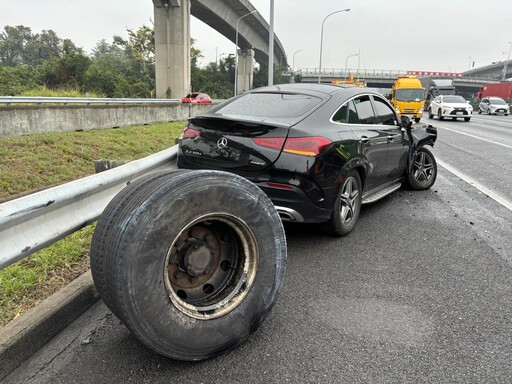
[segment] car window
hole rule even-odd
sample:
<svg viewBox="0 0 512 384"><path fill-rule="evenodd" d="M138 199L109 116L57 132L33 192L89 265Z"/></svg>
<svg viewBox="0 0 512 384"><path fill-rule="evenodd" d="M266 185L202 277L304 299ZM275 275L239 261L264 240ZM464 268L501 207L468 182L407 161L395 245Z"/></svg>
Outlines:
<svg viewBox="0 0 512 384"><path fill-rule="evenodd" d="M354 100L355 107L357 112L357 115L359 119L359 124L376 124L376 120L371 101L369 96L362 96L355 99Z"/></svg>
<svg viewBox="0 0 512 384"><path fill-rule="evenodd" d="M353 101L351 100L348 104L348 123L351 124L359 124L360 122L355 106Z"/></svg>
<svg viewBox="0 0 512 384"><path fill-rule="evenodd" d="M340 108L336 112L333 116L332 119L334 122L341 123L347 123L347 116L348 108L348 104L346 103Z"/></svg>
<svg viewBox="0 0 512 384"><path fill-rule="evenodd" d="M385 125L397 125L397 121L396 116L394 112L387 103L387 102L382 99L378 97L374 96L374 101L376 116L378 123Z"/></svg>
<svg viewBox="0 0 512 384"><path fill-rule="evenodd" d="M233 99L231 102L224 104L217 109L211 111L218 114L227 115L237 115L255 117L278 118L296 117L301 116L312 109L321 102L321 99L313 96L302 94L270 93L258 93L248 93Z"/></svg>

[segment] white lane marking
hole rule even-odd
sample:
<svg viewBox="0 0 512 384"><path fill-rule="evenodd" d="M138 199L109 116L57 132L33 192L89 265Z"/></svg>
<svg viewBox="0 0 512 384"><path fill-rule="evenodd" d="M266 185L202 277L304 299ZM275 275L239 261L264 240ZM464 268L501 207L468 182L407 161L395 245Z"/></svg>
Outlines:
<svg viewBox="0 0 512 384"><path fill-rule="evenodd" d="M443 127L441 126L437 126L437 128L439 128L454 132L460 134L468 136L484 141L494 144L502 146L508 148L512 149L512 146L505 144L497 142L487 139L483 138L473 135L455 130L448 128Z"/></svg>
<svg viewBox="0 0 512 384"><path fill-rule="evenodd" d="M512 203L507 200L476 181L468 176L460 172L454 168L440 160L436 159L437 164L441 165L444 168L461 179L491 198L511 211L512 211Z"/></svg>

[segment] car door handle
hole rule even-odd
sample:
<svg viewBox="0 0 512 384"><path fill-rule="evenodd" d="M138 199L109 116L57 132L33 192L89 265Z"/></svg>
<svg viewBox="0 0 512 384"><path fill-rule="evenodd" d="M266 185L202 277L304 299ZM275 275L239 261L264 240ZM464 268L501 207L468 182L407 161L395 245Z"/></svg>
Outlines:
<svg viewBox="0 0 512 384"><path fill-rule="evenodd" d="M389 141L393 141L395 137L394 135L388 135L387 140Z"/></svg>
<svg viewBox="0 0 512 384"><path fill-rule="evenodd" d="M369 141L369 137L365 136L361 136L360 141L360 142L364 143L368 143Z"/></svg>

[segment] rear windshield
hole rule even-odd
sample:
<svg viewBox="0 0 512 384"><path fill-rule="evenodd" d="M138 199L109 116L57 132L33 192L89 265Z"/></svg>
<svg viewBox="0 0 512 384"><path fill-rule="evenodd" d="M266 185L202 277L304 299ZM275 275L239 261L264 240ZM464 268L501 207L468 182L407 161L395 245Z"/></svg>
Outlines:
<svg viewBox="0 0 512 384"><path fill-rule="evenodd" d="M298 117L303 115L321 102L321 99L309 95L299 94L267 93L248 93L222 106L214 112L217 114L267 118L281 118Z"/></svg>

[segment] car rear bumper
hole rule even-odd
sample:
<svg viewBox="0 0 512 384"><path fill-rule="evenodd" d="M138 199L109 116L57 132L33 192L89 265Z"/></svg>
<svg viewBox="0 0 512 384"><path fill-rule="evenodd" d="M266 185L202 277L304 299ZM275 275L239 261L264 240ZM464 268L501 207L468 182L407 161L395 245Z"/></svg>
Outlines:
<svg viewBox="0 0 512 384"><path fill-rule="evenodd" d="M313 203L309 197L304 191L297 187L286 185L287 189L282 189L269 186L273 183L261 182L255 184L266 193L276 207L283 221L288 221L314 223L320 223L329 220L332 210L320 207Z"/></svg>

